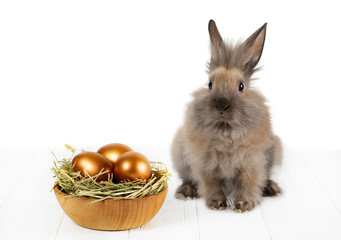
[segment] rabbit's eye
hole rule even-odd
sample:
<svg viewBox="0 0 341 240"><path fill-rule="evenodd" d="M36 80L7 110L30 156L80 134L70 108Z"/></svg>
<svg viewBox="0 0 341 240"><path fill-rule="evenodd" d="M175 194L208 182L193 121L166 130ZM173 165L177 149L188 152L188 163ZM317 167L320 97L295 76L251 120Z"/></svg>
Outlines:
<svg viewBox="0 0 341 240"><path fill-rule="evenodd" d="M239 91L243 91L244 87L244 84L241 82L239 85Z"/></svg>
<svg viewBox="0 0 341 240"><path fill-rule="evenodd" d="M212 89L212 81L209 81L208 87L210 88L208 89Z"/></svg>

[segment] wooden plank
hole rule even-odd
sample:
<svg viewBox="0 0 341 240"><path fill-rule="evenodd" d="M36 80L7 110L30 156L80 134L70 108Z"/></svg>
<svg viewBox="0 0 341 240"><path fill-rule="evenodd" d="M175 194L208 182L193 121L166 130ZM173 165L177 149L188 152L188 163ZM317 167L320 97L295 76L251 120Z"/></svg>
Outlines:
<svg viewBox="0 0 341 240"><path fill-rule="evenodd" d="M1 165L0 170L0 187L1 191L0 198L0 209L2 208L11 193L15 187L17 183L22 177L23 173L27 168L37 154L37 150L26 149L22 150L12 149L0 149L0 161Z"/></svg>
<svg viewBox="0 0 341 240"><path fill-rule="evenodd" d="M340 176L338 172L340 168L339 152L311 154L294 150L286 150L284 164L274 177L285 191L281 197L273 198L265 198L260 206L248 213L240 214L229 211L214 211L207 208L203 199L185 201L174 199L174 193L181 180L172 168L167 147L145 147L141 146L136 148L145 154L152 160L162 160L173 174L172 178L169 184L169 192L165 202L159 213L147 224L139 228L128 231L114 232L109 232L86 229L75 224L63 213L55 198L54 194L49 192L53 184L52 175L49 169L52 165L52 156L48 150L39 153L27 167L10 195L0 210L0 239L37 238L52 239L148 239L152 236L160 236L164 239L224 239L228 238L249 239L323 239L326 235L330 239L341 239L340 192ZM67 156L68 152L61 149L56 151L58 156ZM7 178L3 175L3 180Z"/></svg>
<svg viewBox="0 0 341 240"><path fill-rule="evenodd" d="M284 191L282 197L272 198L265 198L261 205L261 209L265 219L272 239L323 239L327 237L330 239L341 239L341 216L338 211L323 190L315 177L308 168L298 152L290 149L286 149L282 169L278 173L276 178Z"/></svg>
<svg viewBox="0 0 341 240"><path fill-rule="evenodd" d="M121 240L129 239L129 231L101 231L89 229L79 226L76 224L69 218L65 215L64 215L56 237L56 239L69 240L67 239L74 240L80 239L84 240L88 240L86 239L92 240L96 239L111 240L117 239Z"/></svg>
<svg viewBox="0 0 341 240"><path fill-rule="evenodd" d="M245 213L235 213L234 211L228 210L221 211L211 210L206 207L204 200L198 200L197 204L198 224L200 239L260 239L262 240L267 239L271 239L265 223L261 212L259 207L255 207L252 211Z"/></svg>
<svg viewBox="0 0 341 240"><path fill-rule="evenodd" d="M52 172L49 170L52 165L52 154L48 151L43 151L38 154L30 165L29 165L16 186L0 211L0 239L19 239L23 238L36 239L51 239L55 238L62 215L63 214L55 198L54 194L50 192L53 185Z"/></svg>
<svg viewBox="0 0 341 240"><path fill-rule="evenodd" d="M319 183L325 191L327 195L333 203L337 208L341 215L341 173L340 175L341 167L341 150L328 151L324 150L325 151L311 151L301 156L309 167L309 168L317 179Z"/></svg>

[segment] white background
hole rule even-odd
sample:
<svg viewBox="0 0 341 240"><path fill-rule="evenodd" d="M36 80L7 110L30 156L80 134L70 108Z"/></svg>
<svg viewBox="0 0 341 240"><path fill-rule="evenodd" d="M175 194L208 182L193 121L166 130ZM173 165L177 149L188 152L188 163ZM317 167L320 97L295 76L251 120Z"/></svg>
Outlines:
<svg viewBox="0 0 341 240"><path fill-rule="evenodd" d="M341 16L338 1L219 1L132 1L14 1L0 1L0 239L150 239L156 236L170 239L299 239L341 239L340 153L341 119L340 113L341 93L340 61L341 51ZM205 63L209 60L209 39L207 26L210 19L214 19L223 37L234 40L245 39L264 23L268 22L266 42L260 65L265 69L256 75L261 79L254 83L267 97L272 111L274 131L282 137L285 147L283 167L273 176L285 192L281 197L266 198L252 211L246 214L237 214L230 210L213 212L206 207L204 199L182 201L174 199L174 193L181 181L172 167L168 150L176 129L182 124L186 104L191 100L190 94L199 87L208 85ZM68 143L76 147L92 146L89 150L95 150L102 145L111 142L122 142L147 155L149 159L164 162L172 174L167 198L161 210L153 220L141 228L117 232L92 231L75 225L62 211L50 190L53 184L52 173L48 170L52 165L51 148L60 159L69 155L63 144Z"/></svg>
<svg viewBox="0 0 341 240"><path fill-rule="evenodd" d="M261 79L255 83L268 99L272 110L274 130L287 145L304 148L340 148L341 120L340 113L341 93L340 72L341 40L340 29L341 17L337 1L212 1L170 1L166 3L158 1L0 1L0 148L33 148L61 146L65 143L76 145L99 145L111 142L122 142L128 144L170 144L176 129L181 125L186 104L190 101L190 93L196 89L207 84L205 65L209 57L209 39L207 27L209 19L214 18L223 37L236 40L247 37L263 24L268 21L267 37L261 63L265 69L256 75Z"/></svg>

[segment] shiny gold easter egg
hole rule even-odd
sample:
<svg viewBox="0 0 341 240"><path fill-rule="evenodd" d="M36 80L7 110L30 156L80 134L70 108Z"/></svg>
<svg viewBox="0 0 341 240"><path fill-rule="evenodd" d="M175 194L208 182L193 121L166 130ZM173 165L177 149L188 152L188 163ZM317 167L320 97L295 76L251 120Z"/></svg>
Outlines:
<svg viewBox="0 0 341 240"><path fill-rule="evenodd" d="M147 180L150 178L151 174L151 167L149 162L147 158L142 154L138 152L132 151L123 154L118 158L114 166L114 175L117 181L119 181L128 180L133 181L137 179L143 179Z"/></svg>
<svg viewBox="0 0 341 240"><path fill-rule="evenodd" d="M102 146L97 152L102 155L104 156L114 164L121 155L127 152L132 151L134 150L129 147L129 146L119 143L113 143Z"/></svg>
<svg viewBox="0 0 341 240"><path fill-rule="evenodd" d="M86 151L81 153L80 153L75 156L72 161L73 167L74 165L73 170L76 172L80 172L81 176L85 176L87 175L83 172L85 171L92 177L96 176L98 174L102 171L103 172L107 171L106 173L101 175L96 179L98 182L103 181L107 181L109 177L109 175L113 173L113 166L112 162L107 159L107 158L100 154L95 152Z"/></svg>

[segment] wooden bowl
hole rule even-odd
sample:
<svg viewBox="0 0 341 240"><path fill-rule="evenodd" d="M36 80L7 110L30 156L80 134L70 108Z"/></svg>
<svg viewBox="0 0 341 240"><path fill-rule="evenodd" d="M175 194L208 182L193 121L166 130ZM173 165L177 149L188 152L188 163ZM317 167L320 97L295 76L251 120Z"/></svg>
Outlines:
<svg viewBox="0 0 341 240"><path fill-rule="evenodd" d="M59 186L55 186L54 191L57 199L64 212L76 223L81 226L88 228L100 230L125 230L139 227L150 221L157 213L161 207L166 197L168 190L168 186L161 192L157 194L145 197L133 199L123 199L117 200L113 199L109 199L86 205L86 203L97 200L93 198L77 197L66 197L68 195L60 191Z"/></svg>

